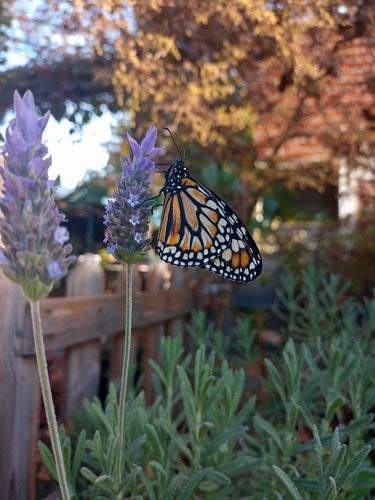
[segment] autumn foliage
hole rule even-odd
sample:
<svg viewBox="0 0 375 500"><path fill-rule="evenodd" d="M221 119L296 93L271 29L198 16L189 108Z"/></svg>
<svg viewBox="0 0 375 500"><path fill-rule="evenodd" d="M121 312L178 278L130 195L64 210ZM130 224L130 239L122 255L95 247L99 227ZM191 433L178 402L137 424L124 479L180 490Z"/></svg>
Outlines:
<svg viewBox="0 0 375 500"><path fill-rule="evenodd" d="M308 1L224 0L146 0L142 1L96 0L74 2L45 0L34 14L40 25L42 18L47 24L58 18L60 22L56 29L61 41L60 45L43 43L37 57L43 57L45 66L69 56L68 67L72 67L72 57L76 59L68 79L76 78L75 85L62 87L71 100L106 101L113 105L113 95L120 108L126 109L140 134L153 122L159 127L167 126L175 131L180 142L207 153L219 166L231 161L235 164L243 187L252 186L252 200L270 185L280 181L291 187L298 185L320 186L335 179L331 172L336 169L333 158L343 157L372 156L374 143L368 133L372 126L371 119L365 119L355 93L352 106L358 110L354 114L346 109L339 119L327 122L325 111L333 99L330 89L339 78L344 65L350 69L352 42L358 40L367 47L370 60L362 84L367 85L365 106L368 118L372 116L374 38L373 33L374 9L371 1L312 0ZM324 138L324 166L319 169L305 169L301 163L291 162L293 168L285 169L280 154L285 143L298 136L297 142L306 150L312 146L307 139L317 134ZM318 113L315 129L302 128L311 112ZM20 22L32 37L36 26L24 15ZM80 62L92 61L92 75L80 73ZM335 107L342 107L341 88L336 86ZM263 160L261 176L256 162L257 158ZM81 93L75 97L73 89L82 89ZM93 82L90 93L87 81ZM248 196L246 205L253 205ZM100 96L100 82L104 83ZM346 50L346 61L341 59Z"/></svg>

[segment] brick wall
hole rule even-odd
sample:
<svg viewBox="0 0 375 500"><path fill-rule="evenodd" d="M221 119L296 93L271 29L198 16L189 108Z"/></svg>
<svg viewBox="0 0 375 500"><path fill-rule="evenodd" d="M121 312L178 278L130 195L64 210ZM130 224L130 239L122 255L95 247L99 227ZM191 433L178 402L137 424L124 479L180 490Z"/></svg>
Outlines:
<svg viewBox="0 0 375 500"><path fill-rule="evenodd" d="M370 37L351 40L342 44L334 56L334 76L324 76L320 95L306 97L296 92L294 88L288 86L282 93L278 89L281 76L274 71L261 74L265 82L262 98L255 105L260 117L255 130L255 142L259 159L263 160L277 157L279 161L306 162L326 161L337 155L346 155L354 153L348 149L351 140L356 140L367 148L375 146L375 39Z"/></svg>

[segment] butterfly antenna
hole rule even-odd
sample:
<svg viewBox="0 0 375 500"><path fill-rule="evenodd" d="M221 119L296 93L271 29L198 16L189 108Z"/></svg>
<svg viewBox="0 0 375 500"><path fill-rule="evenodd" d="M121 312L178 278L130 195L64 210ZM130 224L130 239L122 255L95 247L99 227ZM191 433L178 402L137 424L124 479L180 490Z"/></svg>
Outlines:
<svg viewBox="0 0 375 500"><path fill-rule="evenodd" d="M172 133L169 128L165 127L164 126L164 130L166 130L170 135L177 150L179 154L182 161L183 161L183 156L181 151Z"/></svg>

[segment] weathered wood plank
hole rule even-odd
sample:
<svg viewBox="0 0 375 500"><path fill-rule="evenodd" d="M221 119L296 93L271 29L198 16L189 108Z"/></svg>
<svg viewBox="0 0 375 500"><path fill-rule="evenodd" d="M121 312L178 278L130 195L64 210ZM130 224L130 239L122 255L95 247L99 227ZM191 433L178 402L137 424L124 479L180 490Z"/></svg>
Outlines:
<svg viewBox="0 0 375 500"><path fill-rule="evenodd" d="M0 497L4 500L18 499L23 500L35 498L35 462L37 439L39 426L40 396L39 382L36 361L35 357L26 359L18 355L19 341L22 331L24 308L25 300L19 286L11 282L0 273L0 409Z"/></svg>
<svg viewBox="0 0 375 500"><path fill-rule="evenodd" d="M166 322L158 322L147 325L142 329L141 335L133 335L132 342L136 349L140 349L141 354L140 358L142 378L142 386L145 396L146 404L151 404L155 396L152 381L152 369L149 362L151 358L158 363L160 362L160 339L163 334L166 334ZM166 281L165 280L168 269L167 265L160 261L153 264L150 270L147 274L147 278L144 282L144 293L157 292L158 296L164 289ZM167 295L163 311L165 317L170 309L174 309L177 303L170 303L171 296ZM156 305L154 301L151 306ZM180 303L178 307L183 304Z"/></svg>
<svg viewBox="0 0 375 500"><path fill-rule="evenodd" d="M64 367L63 414L64 420L72 417L73 412L82 408L84 399L86 398L91 401L98 393L100 380L101 364L101 342L99 338L94 340L69 347L64 350ZM101 262L100 256L90 253L88 253L80 256L77 263L68 275L67 288L67 296L94 296L104 292L105 284L105 277Z"/></svg>
<svg viewBox="0 0 375 500"><path fill-rule="evenodd" d="M102 337L113 335L123 330L125 319L125 294L103 295L89 297L76 297L48 298L41 301L41 309L43 328L46 350L72 346ZM133 328L144 327L181 317L191 312L192 306L191 293L185 290L163 290L159 291L136 293L133 299ZM24 334L20 349L20 354L26 356L34 354L34 348L30 332L32 328L29 310L25 317ZM24 307L29 308L26 302Z"/></svg>

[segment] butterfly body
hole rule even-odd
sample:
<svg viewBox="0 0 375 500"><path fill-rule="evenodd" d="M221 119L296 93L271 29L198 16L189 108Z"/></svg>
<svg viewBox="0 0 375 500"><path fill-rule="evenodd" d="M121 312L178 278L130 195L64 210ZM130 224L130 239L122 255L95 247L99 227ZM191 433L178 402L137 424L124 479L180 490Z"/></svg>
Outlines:
<svg viewBox="0 0 375 500"><path fill-rule="evenodd" d="M251 282L262 272L262 261L260 253L254 241L243 224L229 206L214 193L191 177L189 171L182 160L177 160L168 170L165 175L166 181L162 190L165 196L161 222L157 239L157 250L161 259L174 265L185 267L200 267L206 269L237 282Z"/></svg>

